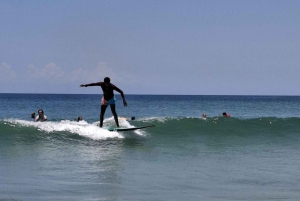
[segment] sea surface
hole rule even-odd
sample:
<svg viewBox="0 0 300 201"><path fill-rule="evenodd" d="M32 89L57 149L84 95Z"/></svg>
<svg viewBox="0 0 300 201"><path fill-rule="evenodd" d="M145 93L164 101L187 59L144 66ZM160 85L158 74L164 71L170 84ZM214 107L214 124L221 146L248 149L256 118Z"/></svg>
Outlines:
<svg viewBox="0 0 300 201"><path fill-rule="evenodd" d="M277 200L300 201L300 96L210 96L144 95L127 95L128 108L123 106L121 97L116 94L116 106L121 127L133 127L151 125L156 125L147 129L125 132L111 132L99 127L99 112L101 95L57 94L0 94L0 200L25 201L51 201L55 200L90 201L154 201L158 200L199 201L252 201ZM44 110L49 122L34 122L30 115L31 111L36 113L40 108ZM107 108L103 127L116 126L111 111ZM223 112L230 113L230 118L221 117ZM77 116L82 116L84 120L77 123ZM202 113L207 113L207 119L202 119Z"/></svg>

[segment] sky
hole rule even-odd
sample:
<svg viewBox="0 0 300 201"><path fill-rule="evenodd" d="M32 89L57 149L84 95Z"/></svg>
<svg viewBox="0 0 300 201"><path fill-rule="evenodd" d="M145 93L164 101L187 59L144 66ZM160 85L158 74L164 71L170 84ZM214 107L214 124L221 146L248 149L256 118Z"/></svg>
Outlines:
<svg viewBox="0 0 300 201"><path fill-rule="evenodd" d="M99 87L80 88L79 85L103 81L104 77L111 77L111 82L128 94L196 95L300 95L300 0L294 0L171 0L54 0L48 1L32 0L28 1L18 0L0 0L0 93L44 93L67 94L92 94L103 93Z"/></svg>

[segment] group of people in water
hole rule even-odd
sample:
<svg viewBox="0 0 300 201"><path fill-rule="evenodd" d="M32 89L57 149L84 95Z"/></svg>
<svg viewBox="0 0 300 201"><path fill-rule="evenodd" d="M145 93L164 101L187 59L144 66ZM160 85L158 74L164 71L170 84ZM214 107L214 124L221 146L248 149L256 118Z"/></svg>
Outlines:
<svg viewBox="0 0 300 201"><path fill-rule="evenodd" d="M99 86L101 87L103 92L103 96L101 100L100 122L100 127L104 126L103 125L104 115L107 108L109 104L115 121L118 128L119 126L118 118L115 107L115 103L114 90L120 93L123 100L123 103L126 108L127 104L123 91L111 83L110 82L110 78L105 76L104 81L105 82L101 82L86 84L81 84L80 87ZM32 113L32 117L36 119L34 120L37 121L47 121L47 117L44 114L44 112L41 108L38 112L39 116L35 117L35 113ZM77 120L81 122L82 118L80 115ZM135 117L132 117L131 120L135 120Z"/></svg>
<svg viewBox="0 0 300 201"><path fill-rule="evenodd" d="M31 115L31 119L32 117L35 121L36 122L43 122L47 121L47 116L45 115L43 110L41 109L39 109L38 112L38 116L35 116L35 112L32 112ZM78 116L77 120L78 122L83 120L82 116Z"/></svg>
<svg viewBox="0 0 300 201"><path fill-rule="evenodd" d="M42 122L47 121L47 117L48 116L44 115L44 111L41 109L39 109L38 112L38 116L35 116L35 113L33 113L35 112L31 113L31 118L35 119L36 122Z"/></svg>
<svg viewBox="0 0 300 201"><path fill-rule="evenodd" d="M110 82L110 78L105 76L104 81L105 82L101 82L86 84L81 84L80 87L99 86L102 88L103 94L101 101L100 118L100 127L104 126L103 125L104 115L108 105L110 105L111 111L114 117L115 122L117 126L118 127L119 127L118 116L117 117L115 102L116 100L114 96L114 90L120 93L123 100L124 107L127 107L127 103L123 91L116 86L111 83ZM31 113L31 117L35 119L36 122L42 122L47 121L47 117L42 109L38 109L38 116L35 117L35 112ZM225 112L223 112L223 116L226 117L230 117L230 115ZM79 116L77 119L78 122L83 120L82 116ZM202 118L206 118L205 112L202 116ZM135 117L132 117L131 120L135 120Z"/></svg>
<svg viewBox="0 0 300 201"><path fill-rule="evenodd" d="M111 83L110 82L110 78L105 76L104 81L105 82L101 82L86 84L81 84L80 87L99 86L101 87L103 92L103 96L101 100L100 122L100 127L104 126L103 125L104 115L107 107L110 105L111 110L115 120L117 127L119 127L118 117L115 108L115 103L114 90L120 93L123 100L123 103L126 108L127 104L123 91ZM47 121L47 117L44 115L44 111L40 108L38 111L38 115L39 116L35 117L35 112L31 113L31 117L34 118L36 122L42 122ZM78 122L84 119L80 115L77 119ZM131 119L135 119L133 116Z"/></svg>

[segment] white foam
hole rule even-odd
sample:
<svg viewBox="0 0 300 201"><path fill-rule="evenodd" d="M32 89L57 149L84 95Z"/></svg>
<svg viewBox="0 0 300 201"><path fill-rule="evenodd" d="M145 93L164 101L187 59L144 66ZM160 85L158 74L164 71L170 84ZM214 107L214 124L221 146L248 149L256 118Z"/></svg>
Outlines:
<svg viewBox="0 0 300 201"><path fill-rule="evenodd" d="M139 119L144 122L148 122L157 121L164 123L166 121L170 119L170 117L147 117Z"/></svg>
<svg viewBox="0 0 300 201"><path fill-rule="evenodd" d="M67 131L65 132L75 133L82 136L96 140L104 140L110 138L125 138L124 133L115 131L113 132L107 130L107 129L99 127L99 122L95 122L90 124L83 120L79 122L75 121L66 120L62 120L59 122L53 122L49 121L45 122L37 122L24 120L12 119L4 119L4 121L13 124L10 126L15 126L15 124L19 124L25 126L36 127L40 131L44 131L49 133L54 132L60 132ZM118 118L120 127L129 128L133 127L126 119L122 118ZM113 117L109 117L111 118L104 119L104 125L108 127L115 126L115 122ZM140 136L146 136L145 131L137 130L133 132Z"/></svg>
<svg viewBox="0 0 300 201"><path fill-rule="evenodd" d="M59 122L37 122L22 120L11 119L7 119L4 121L14 124L19 124L23 126L28 126L35 127L39 130L47 132L65 131L78 134L78 135L82 136L96 140L104 140L110 138L123 138L125 137L121 134L117 132L111 132L105 129L98 126L97 127L97 122L90 124L85 121L76 122L76 121L63 120Z"/></svg>

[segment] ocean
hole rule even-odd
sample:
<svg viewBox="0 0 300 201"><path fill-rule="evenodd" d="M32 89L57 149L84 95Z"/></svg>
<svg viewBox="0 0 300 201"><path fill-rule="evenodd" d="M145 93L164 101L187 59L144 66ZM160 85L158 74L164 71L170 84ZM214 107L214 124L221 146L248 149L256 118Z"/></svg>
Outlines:
<svg viewBox="0 0 300 201"><path fill-rule="evenodd" d="M88 201L127 201L183 200L228 201L247 200L252 201L277 200L300 201L300 96L242 96L126 95L128 107L124 107L120 96L116 94L116 107L121 127L133 127L151 125L156 125L142 130L123 132L110 132L103 128L98 127L101 95L63 94L1 94L0 95L0 201L8 200L17 201L63 200ZM48 118L48 122L34 122L30 115L32 111L36 113L41 107ZM107 108L103 127L115 126L111 111ZM223 112L230 113L230 118L221 117ZM82 116L84 120L77 123L77 116ZM207 119L202 119L203 112L207 115Z"/></svg>

